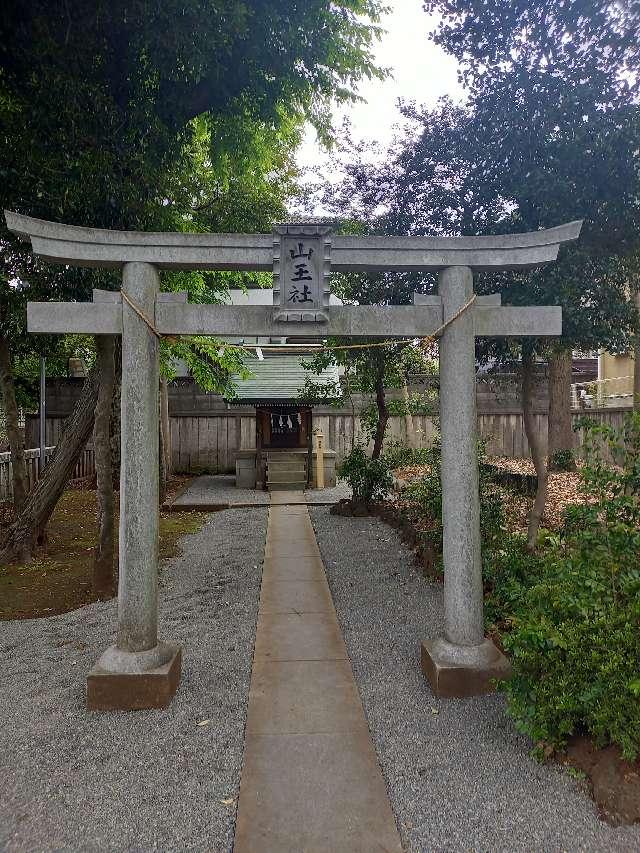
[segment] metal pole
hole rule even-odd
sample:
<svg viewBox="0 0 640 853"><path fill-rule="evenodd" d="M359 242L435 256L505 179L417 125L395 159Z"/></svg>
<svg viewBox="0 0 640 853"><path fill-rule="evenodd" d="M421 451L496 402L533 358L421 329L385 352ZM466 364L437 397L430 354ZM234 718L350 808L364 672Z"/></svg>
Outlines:
<svg viewBox="0 0 640 853"><path fill-rule="evenodd" d="M40 449L39 468L39 475L42 476L46 463L46 358L41 355L40 362L40 397L39 420L39 445Z"/></svg>

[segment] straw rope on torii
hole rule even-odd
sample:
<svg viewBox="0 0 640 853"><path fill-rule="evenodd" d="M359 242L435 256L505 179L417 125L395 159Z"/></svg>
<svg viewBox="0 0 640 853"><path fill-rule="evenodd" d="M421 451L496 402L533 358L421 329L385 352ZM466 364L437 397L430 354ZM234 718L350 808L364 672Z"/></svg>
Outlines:
<svg viewBox="0 0 640 853"><path fill-rule="evenodd" d="M416 339L395 339L388 340L372 343L365 343L346 345L322 345L314 348L314 353L324 352L374 348L403 345ZM477 295L473 294L471 298L450 318L445 322L429 336L423 337L417 344L423 349L437 340L451 324L476 302ZM121 295L124 300L144 322L152 333L160 340L164 338L175 341L175 336L163 335L156 329L153 323L147 316L125 292L121 290ZM220 348L238 349L249 352L257 350L264 351L281 351L282 346L233 344L224 345Z"/></svg>
<svg viewBox="0 0 640 853"><path fill-rule="evenodd" d="M101 657L88 679L88 701L91 708L161 707L169 703L180 679L180 648L157 640L158 414L159 341L162 336L209 335L224 338L313 336L319 338L371 337L380 340L366 344L336 345L336 349L395 345L398 340L439 340L443 510L444 634L422 643L422 668L437 696L475 695L492 689L494 679L508 674L507 660L484 634L480 543L475 394L475 336L561 335L562 313L559 307L501 307L499 296L476 296L473 291L474 271L533 268L556 260L561 243L578 238L581 222L527 234L463 238L391 237L340 237L317 225L279 226L273 234L164 234L107 231L49 223L6 212L8 228L31 241L34 253L54 263L122 268L122 299L117 292L94 291L94 303L28 303L28 325L30 332L122 335L120 554L117 641ZM274 270L274 306L190 305L185 294L160 293L159 273L161 269ZM413 306L330 305L329 278L331 271L437 271L438 295L415 295Z"/></svg>

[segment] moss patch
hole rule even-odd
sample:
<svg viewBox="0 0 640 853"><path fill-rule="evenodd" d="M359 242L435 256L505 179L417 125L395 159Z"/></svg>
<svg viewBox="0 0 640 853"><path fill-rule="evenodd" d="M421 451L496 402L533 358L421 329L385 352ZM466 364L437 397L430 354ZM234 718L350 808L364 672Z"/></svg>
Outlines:
<svg viewBox="0 0 640 853"><path fill-rule="evenodd" d="M36 552L34 559L27 565L0 565L0 620L37 618L71 611L96 600L92 588L92 576L94 553L98 535L96 494L92 490L67 490L62 497L47 527L47 543ZM159 551L161 559L179 555L178 541L181 537L199 531L206 518L206 513L175 512L160 514L160 534Z"/></svg>

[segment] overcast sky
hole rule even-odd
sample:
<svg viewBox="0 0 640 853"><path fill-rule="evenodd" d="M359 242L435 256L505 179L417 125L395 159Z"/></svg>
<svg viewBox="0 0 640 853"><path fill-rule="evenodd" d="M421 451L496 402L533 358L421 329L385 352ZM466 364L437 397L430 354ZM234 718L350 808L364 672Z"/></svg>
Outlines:
<svg viewBox="0 0 640 853"><path fill-rule="evenodd" d="M387 32L376 47L377 64L392 68L393 77L384 82L363 80L359 92L366 102L337 110L334 116L334 125L339 128L345 115L351 120L354 138L373 139L385 144L392 140L393 126L401 117L397 109L397 98L433 105L440 96L447 94L457 99L462 95L457 82L456 61L428 40L428 33L434 28L435 20L423 12L421 0L389 0L388 5L393 7L392 13L381 22ZM320 165L326 161L326 155L319 146L314 129L309 127L297 157L299 165L303 168Z"/></svg>

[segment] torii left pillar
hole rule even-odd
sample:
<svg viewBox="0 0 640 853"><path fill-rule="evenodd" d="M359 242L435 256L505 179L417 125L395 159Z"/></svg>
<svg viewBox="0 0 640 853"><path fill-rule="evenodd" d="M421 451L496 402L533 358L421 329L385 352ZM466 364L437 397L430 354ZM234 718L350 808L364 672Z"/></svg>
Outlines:
<svg viewBox="0 0 640 853"><path fill-rule="evenodd" d="M119 549L118 625L116 643L106 650L89 674L87 684L87 703L90 710L130 710L165 707L169 704L179 684L181 671L181 648L158 640L157 622L158 598L159 476L158 469L159 399L159 349L157 337L141 317L123 300L122 313L121 457ZM158 271L150 263L125 263L123 270L122 289L148 318L154 318L159 285Z"/></svg>

